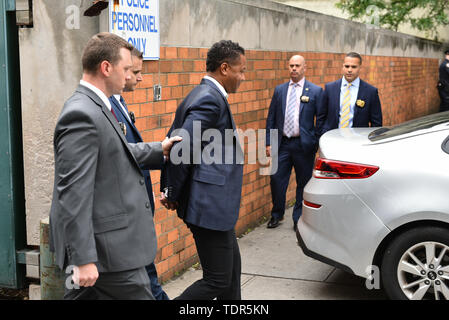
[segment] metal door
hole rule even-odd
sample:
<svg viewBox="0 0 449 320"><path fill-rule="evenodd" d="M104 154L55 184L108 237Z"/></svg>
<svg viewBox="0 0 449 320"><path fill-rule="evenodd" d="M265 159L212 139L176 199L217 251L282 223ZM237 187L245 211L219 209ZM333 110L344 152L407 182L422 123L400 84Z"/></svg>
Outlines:
<svg viewBox="0 0 449 320"><path fill-rule="evenodd" d="M23 287L25 275L25 265L18 264L16 250L24 248L26 243L25 228L25 211L22 145L20 84L18 30L16 23L15 0L0 0L0 287L17 288Z"/></svg>

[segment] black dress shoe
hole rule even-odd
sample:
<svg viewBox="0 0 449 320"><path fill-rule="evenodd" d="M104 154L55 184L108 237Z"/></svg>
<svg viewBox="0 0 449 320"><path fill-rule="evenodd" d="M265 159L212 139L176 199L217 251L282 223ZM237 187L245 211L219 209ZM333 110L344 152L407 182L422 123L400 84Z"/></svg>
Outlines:
<svg viewBox="0 0 449 320"><path fill-rule="evenodd" d="M298 228L297 223L298 222L294 223L293 228L294 231L296 232Z"/></svg>
<svg viewBox="0 0 449 320"><path fill-rule="evenodd" d="M267 228L275 228L279 226L279 222L283 219L279 219L272 217L268 223L267 226Z"/></svg>

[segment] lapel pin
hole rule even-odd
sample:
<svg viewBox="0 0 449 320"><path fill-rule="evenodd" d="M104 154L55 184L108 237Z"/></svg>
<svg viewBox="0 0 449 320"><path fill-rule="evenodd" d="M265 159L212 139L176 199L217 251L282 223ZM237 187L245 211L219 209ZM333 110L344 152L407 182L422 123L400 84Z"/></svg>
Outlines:
<svg viewBox="0 0 449 320"><path fill-rule="evenodd" d="M135 115L133 111L129 111L129 116L133 124L134 124L136 120Z"/></svg>
<svg viewBox="0 0 449 320"><path fill-rule="evenodd" d="M119 122L119 125L121 129L125 136L126 136L126 126L123 122Z"/></svg>

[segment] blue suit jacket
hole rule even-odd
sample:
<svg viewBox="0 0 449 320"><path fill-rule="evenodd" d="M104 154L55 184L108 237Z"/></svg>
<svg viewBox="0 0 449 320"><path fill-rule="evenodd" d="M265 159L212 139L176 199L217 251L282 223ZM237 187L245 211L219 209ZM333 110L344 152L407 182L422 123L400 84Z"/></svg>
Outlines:
<svg viewBox="0 0 449 320"><path fill-rule="evenodd" d="M168 135L183 135L183 141L174 145L171 152L187 153L190 163L172 164L173 157L165 164L161 174L161 191L168 186L170 201L178 201L179 205L177 209L178 216L187 223L211 230L227 231L235 228L239 213L243 173L243 163L236 161L235 155L242 152L236 137L225 139L225 131L230 129L231 134L236 128L227 100L213 82L203 78L200 84L191 91L176 110L175 118ZM193 164L193 158L199 153L194 151L193 130L194 122L201 123L201 133L209 129L214 129L221 134L221 140L215 144L214 154L221 158L221 163L214 162L207 164L201 159L201 164ZM210 145L210 139L202 142L196 139L202 155L205 148ZM225 156L232 154L231 161L226 161ZM184 129L184 134L177 129Z"/></svg>
<svg viewBox="0 0 449 320"><path fill-rule="evenodd" d="M362 100L366 103L363 107L355 106L354 110L353 127L378 127L382 126L382 113L380 101L377 88L360 79L360 84L358 92L357 100ZM340 95L342 79L326 84L321 107L318 111L317 120L317 126L320 130L320 136L326 132L332 129L338 128L339 124L340 102Z"/></svg>
<svg viewBox="0 0 449 320"><path fill-rule="evenodd" d="M126 125L126 140L131 143L135 143L144 142L138 130L132 121L129 121L128 117L125 114L123 109L119 106L118 102L114 97L110 97L111 106L113 109L118 121ZM149 167L141 166L141 169L145 179L145 183L147 190L153 214L154 216L154 208L155 208L153 196L152 185L150 174L148 170L150 169L154 170L161 169L162 165L161 162L160 166Z"/></svg>
<svg viewBox="0 0 449 320"><path fill-rule="evenodd" d="M304 152L308 153L312 153L316 152L318 141L318 133L315 127L315 118L318 108L321 103L323 90L322 88L306 80L305 79L302 97L303 96L309 97L309 102L300 102L300 106L299 123L301 142ZM274 129L278 130L279 147L282 138L284 125L287 96L289 81L276 87L272 98L266 122L266 128L267 132L266 141L266 146L270 145L270 129Z"/></svg>

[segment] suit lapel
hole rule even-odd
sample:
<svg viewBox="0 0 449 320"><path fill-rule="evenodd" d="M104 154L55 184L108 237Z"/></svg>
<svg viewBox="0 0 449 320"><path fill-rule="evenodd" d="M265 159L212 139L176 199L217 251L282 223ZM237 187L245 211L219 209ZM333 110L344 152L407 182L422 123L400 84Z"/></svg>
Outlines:
<svg viewBox="0 0 449 320"><path fill-rule="evenodd" d="M359 100L365 100L364 95L365 86L365 82L364 82L360 79L358 92L356 101ZM356 104L354 107L354 108L353 126L354 126L354 122L356 118L356 116L359 112L360 108L359 106L358 108ZM357 102L355 103L357 104Z"/></svg>
<svg viewBox="0 0 449 320"><path fill-rule="evenodd" d="M222 99L225 104L229 115L231 120L232 126L232 128L235 132L236 128L236 127L229 104L227 100L223 95L220 90L213 82L206 79L201 80L201 84L206 84L210 86L217 91L218 91L219 95Z"/></svg>
<svg viewBox="0 0 449 320"><path fill-rule="evenodd" d="M357 100L362 99L363 101L364 97L365 83L365 82L360 79L359 88L357 96Z"/></svg>
<svg viewBox="0 0 449 320"><path fill-rule="evenodd" d="M129 125L129 126L140 139L140 141L144 141L143 140L139 132L133 123L129 120L129 116L125 114L125 112L121 106L120 107L119 103L115 97L113 97L109 100L113 100L113 102L117 108L124 118L125 120Z"/></svg>
<svg viewBox="0 0 449 320"><path fill-rule="evenodd" d="M230 109L230 106L227 100L223 95L219 89L213 82L206 79L201 80L201 84L206 84L210 86L217 91L219 95L223 100L226 106L227 110L228 113L231 120L232 128L237 138L236 140L235 138L236 143L236 147L239 152L240 152L240 157L243 153L243 148L241 147L240 140L238 134L237 129L232 113Z"/></svg>
<svg viewBox="0 0 449 320"><path fill-rule="evenodd" d="M308 81L306 79L304 82L304 86L302 94L302 96L308 96L310 99L310 85ZM307 105L308 104L303 104L302 100L301 102L301 98L300 96L299 111L299 117L301 120L301 116L303 112L303 107L304 109Z"/></svg>
<svg viewBox="0 0 449 320"><path fill-rule="evenodd" d="M284 83L282 88L281 89L281 94L282 102L281 100L282 114L282 119L286 120L285 119L285 113L286 109L287 99L288 90L289 82L285 83Z"/></svg>
<svg viewBox="0 0 449 320"><path fill-rule="evenodd" d="M334 89L335 98L330 101L335 101L336 105L334 109L334 112L335 118L337 122L337 128L340 120L339 112L340 114L340 97L341 91L342 79L340 79L336 81Z"/></svg>
<svg viewBox="0 0 449 320"><path fill-rule="evenodd" d="M118 123L111 111L107 107L96 93L91 90L83 85L79 85L77 91L88 96L92 101L100 107L103 113L118 135L124 145L126 150L133 158L136 165L140 169L139 165L133 154L129 148L128 143L125 138L121 129L120 128Z"/></svg>

